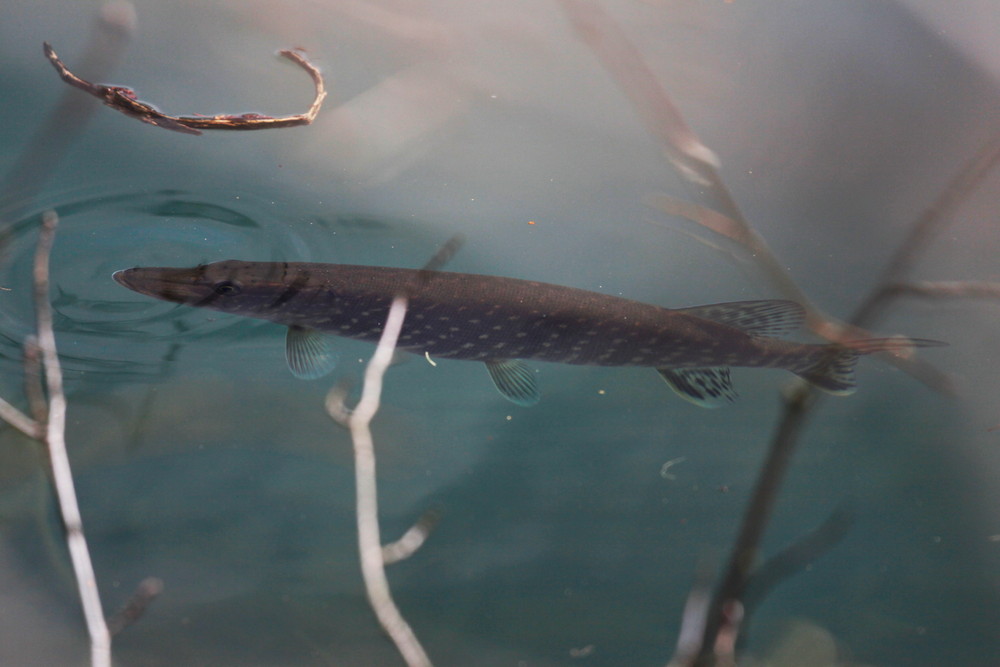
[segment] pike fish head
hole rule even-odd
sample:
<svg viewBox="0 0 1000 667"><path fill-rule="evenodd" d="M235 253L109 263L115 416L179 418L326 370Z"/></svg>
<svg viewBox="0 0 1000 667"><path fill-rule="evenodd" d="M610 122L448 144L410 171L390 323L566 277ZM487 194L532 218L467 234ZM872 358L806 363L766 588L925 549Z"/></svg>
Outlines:
<svg viewBox="0 0 1000 667"><path fill-rule="evenodd" d="M139 267L117 271L111 276L119 284L141 294L176 303L253 316L262 316L276 301L290 298L297 282L301 286L301 281L288 281L287 263L253 263L228 260L191 268ZM302 276L303 280L308 281L308 276Z"/></svg>

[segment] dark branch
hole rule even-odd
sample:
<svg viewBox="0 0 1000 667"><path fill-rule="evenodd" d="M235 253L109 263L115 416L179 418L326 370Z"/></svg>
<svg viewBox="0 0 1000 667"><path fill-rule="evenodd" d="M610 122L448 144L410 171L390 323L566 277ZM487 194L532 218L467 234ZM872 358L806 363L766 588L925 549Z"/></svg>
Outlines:
<svg viewBox="0 0 1000 667"><path fill-rule="evenodd" d="M326 96L323 78L319 70L306 59L299 51L283 50L278 53L303 68L313 80L315 88L315 97L308 111L302 114L279 117L275 117L254 113L235 115L193 116L171 116L160 111L152 105L140 100L131 88L91 83L73 74L59 58L47 41L44 45L45 55L65 82L103 101L105 105L148 124L187 134L200 135L203 130L255 130L293 127L312 123L319 111Z"/></svg>
<svg viewBox="0 0 1000 667"><path fill-rule="evenodd" d="M726 571L710 606L701 646L700 664L712 664L717 640L729 617L726 611L734 603L739 603L743 597L757 558L761 538L770 521L775 501L797 443L800 431L816 398L816 390L800 381L785 400L785 412L771 445L745 512L740 531L734 545Z"/></svg>

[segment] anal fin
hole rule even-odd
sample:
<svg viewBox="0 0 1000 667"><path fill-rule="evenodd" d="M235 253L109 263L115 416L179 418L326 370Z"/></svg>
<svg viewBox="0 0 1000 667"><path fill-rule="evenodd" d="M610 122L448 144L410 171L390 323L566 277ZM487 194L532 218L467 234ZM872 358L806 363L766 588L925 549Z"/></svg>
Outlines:
<svg viewBox="0 0 1000 667"><path fill-rule="evenodd" d="M657 369L658 373L679 396L701 407L710 408L716 408L733 401L737 398L737 393L731 384L730 369L725 367L711 368L675 369L665 368Z"/></svg>
<svg viewBox="0 0 1000 667"><path fill-rule="evenodd" d="M339 356L332 348L328 336L318 331L297 326L289 326L286 333L286 359L289 369L295 377L302 379L316 379L326 375L331 372L338 362Z"/></svg>
<svg viewBox="0 0 1000 667"><path fill-rule="evenodd" d="M520 406L529 407L535 405L541 399L534 373L529 367L519 360L492 360L484 363L498 392L512 402Z"/></svg>

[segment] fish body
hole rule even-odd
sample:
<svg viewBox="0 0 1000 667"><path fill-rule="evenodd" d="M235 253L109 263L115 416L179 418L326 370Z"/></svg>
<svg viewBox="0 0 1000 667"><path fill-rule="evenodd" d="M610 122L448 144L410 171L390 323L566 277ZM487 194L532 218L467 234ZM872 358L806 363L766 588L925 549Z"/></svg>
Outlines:
<svg viewBox="0 0 1000 667"><path fill-rule="evenodd" d="M584 365L653 367L683 397L706 406L734 398L727 368L734 366L784 369L802 376L828 392L847 393L854 389L853 366L860 354L923 344L909 339L872 339L850 347L798 343L776 338L802 325L803 309L793 301L747 301L677 309L670 309L601 293L540 282L493 276L370 266L229 260L191 268L135 268L116 272L113 279L132 290L164 300L277 322L289 327L287 350L290 366L298 376L315 377L326 371L331 354L316 337L316 331L377 343L393 297L405 293L410 300L397 347L430 357L485 362L501 394L520 404L533 404L538 398L533 376L517 359Z"/></svg>

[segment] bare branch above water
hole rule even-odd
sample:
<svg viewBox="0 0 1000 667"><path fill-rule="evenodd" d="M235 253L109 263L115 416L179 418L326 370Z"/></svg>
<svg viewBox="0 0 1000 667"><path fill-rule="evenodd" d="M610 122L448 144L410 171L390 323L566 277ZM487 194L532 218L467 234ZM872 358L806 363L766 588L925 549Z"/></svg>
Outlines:
<svg viewBox="0 0 1000 667"><path fill-rule="evenodd" d="M304 114L276 117L256 113L230 114L207 116L194 115L174 116L163 113L151 104L139 100L135 91L127 87L92 83L73 74L61 60L49 43L44 42L44 51L47 58L65 82L103 101L105 105L148 124L185 134L200 135L203 130L255 130L284 128L311 124L316 117L327 94L321 72L298 50L282 50L278 53L307 71L314 83L315 95L310 107Z"/></svg>

